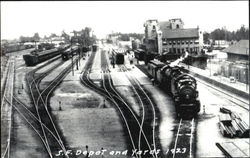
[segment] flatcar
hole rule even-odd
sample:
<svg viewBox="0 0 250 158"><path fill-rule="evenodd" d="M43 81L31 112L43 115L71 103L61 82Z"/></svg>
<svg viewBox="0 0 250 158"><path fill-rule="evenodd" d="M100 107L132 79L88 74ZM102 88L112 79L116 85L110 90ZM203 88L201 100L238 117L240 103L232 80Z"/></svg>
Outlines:
<svg viewBox="0 0 250 158"><path fill-rule="evenodd" d="M71 55L75 55L80 51L78 46L72 46L67 49L63 51L62 52L61 54L62 60L67 60L73 56Z"/></svg>
<svg viewBox="0 0 250 158"><path fill-rule="evenodd" d="M197 114L200 110L200 103L197 88L197 84L195 78L186 73L184 73L183 67L176 66L172 66L168 63L166 64L159 61L154 61L154 60L149 62L148 67L148 73L151 74L154 79L154 82L158 82L160 85L162 87L168 92L173 99L174 102L177 115L181 117L188 117L197 115Z"/></svg>

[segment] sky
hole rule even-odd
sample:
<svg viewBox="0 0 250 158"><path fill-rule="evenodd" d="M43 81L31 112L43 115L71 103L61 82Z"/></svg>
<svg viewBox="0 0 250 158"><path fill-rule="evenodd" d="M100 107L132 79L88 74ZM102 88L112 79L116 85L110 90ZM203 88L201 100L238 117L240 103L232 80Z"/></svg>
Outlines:
<svg viewBox="0 0 250 158"><path fill-rule="evenodd" d="M217 28L226 27L227 30L231 31L239 29L242 25L249 26L249 1L165 1L77 1L71 2L67 1L45 2L40 1L26 2L5 2L1 1L1 39L12 39L19 38L21 35L26 36L33 36L37 31L41 37L48 36L53 32L60 36L63 29L66 33L70 33L73 30L80 30L86 27L91 27L98 38L102 38L113 31L114 32L131 33L143 33L144 31L143 25L146 20L152 19L156 19L159 21L167 21L173 18L181 18L184 22L184 28L194 28L198 26L201 30L210 32Z"/></svg>

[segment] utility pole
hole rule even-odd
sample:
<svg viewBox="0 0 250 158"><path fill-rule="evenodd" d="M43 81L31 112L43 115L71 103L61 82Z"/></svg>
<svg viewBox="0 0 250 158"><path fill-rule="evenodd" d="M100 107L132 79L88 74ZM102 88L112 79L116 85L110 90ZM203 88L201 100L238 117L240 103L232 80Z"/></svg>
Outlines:
<svg viewBox="0 0 250 158"><path fill-rule="evenodd" d="M246 78L246 92L248 89L248 84L249 80L248 82L249 78L248 65L246 61L246 74L245 72ZM246 48L246 56L248 54L249 48ZM249 59L249 54L248 57L248 62L250 58Z"/></svg>
<svg viewBox="0 0 250 158"><path fill-rule="evenodd" d="M79 66L80 66L80 62L81 56L82 46L80 44L80 49L78 50L79 60L78 58L79 62Z"/></svg>
<svg viewBox="0 0 250 158"><path fill-rule="evenodd" d="M209 58L210 66L210 77L211 75L211 57Z"/></svg>
<svg viewBox="0 0 250 158"><path fill-rule="evenodd" d="M72 45L72 36L71 39L71 52L72 58L71 56L72 60L72 76L74 76L74 69L73 58Z"/></svg>

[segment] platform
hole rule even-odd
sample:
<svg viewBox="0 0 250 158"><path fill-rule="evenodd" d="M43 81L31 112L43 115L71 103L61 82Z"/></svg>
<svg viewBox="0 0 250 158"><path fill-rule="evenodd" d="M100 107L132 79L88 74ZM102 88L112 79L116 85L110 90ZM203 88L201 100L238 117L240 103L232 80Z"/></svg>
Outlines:
<svg viewBox="0 0 250 158"><path fill-rule="evenodd" d="M249 147L250 143L245 140L238 140L240 141L228 142L216 143L216 145L226 156L234 158L244 157L248 157L250 156L249 153Z"/></svg>

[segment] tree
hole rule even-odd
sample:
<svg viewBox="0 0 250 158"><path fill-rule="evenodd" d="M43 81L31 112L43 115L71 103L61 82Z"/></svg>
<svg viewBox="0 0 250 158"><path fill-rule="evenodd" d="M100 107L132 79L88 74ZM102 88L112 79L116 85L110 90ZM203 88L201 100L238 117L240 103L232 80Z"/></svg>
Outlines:
<svg viewBox="0 0 250 158"><path fill-rule="evenodd" d="M29 42L32 42L33 41L33 37L29 37L21 36L20 35L19 40L21 43Z"/></svg>
<svg viewBox="0 0 250 158"><path fill-rule="evenodd" d="M23 43L27 42L27 38L23 36L20 36L19 39L20 42Z"/></svg>
<svg viewBox="0 0 250 158"><path fill-rule="evenodd" d="M209 42L210 34L208 32L204 32L203 35L203 37L204 43L208 43L209 45L210 40Z"/></svg>
<svg viewBox="0 0 250 158"><path fill-rule="evenodd" d="M236 31L237 32L233 31L231 32L229 31L224 28L220 29L216 29L210 33L210 37L214 40L225 40L229 41L236 40L238 41L242 39L249 39L249 30L247 27L246 29L244 25L242 25L241 28Z"/></svg>
<svg viewBox="0 0 250 158"><path fill-rule="evenodd" d="M54 33L50 33L52 34L48 37L53 38L58 36Z"/></svg>

